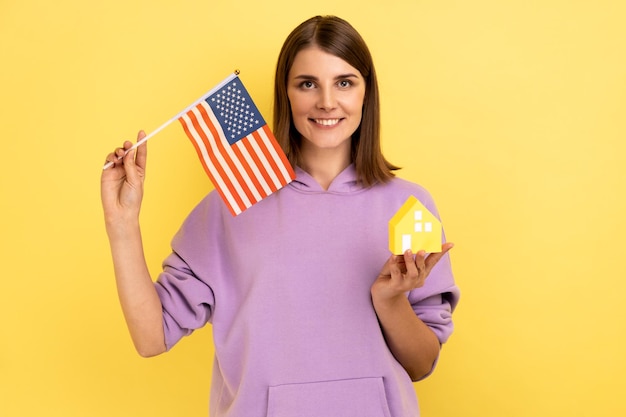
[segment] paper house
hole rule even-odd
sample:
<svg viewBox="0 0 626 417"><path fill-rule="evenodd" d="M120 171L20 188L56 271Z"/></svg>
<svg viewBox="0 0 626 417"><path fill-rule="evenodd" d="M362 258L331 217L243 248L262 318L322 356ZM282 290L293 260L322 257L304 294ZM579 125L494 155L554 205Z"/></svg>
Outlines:
<svg viewBox="0 0 626 417"><path fill-rule="evenodd" d="M389 248L393 254L401 254L410 248L414 254L423 249L428 253L441 252L442 240L442 227L440 221L415 197L411 196L396 213L389 222Z"/></svg>

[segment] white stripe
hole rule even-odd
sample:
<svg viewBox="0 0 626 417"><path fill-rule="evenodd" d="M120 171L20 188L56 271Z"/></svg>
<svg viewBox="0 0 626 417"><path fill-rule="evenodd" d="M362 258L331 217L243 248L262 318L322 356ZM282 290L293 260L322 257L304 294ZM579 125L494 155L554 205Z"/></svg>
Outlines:
<svg viewBox="0 0 626 417"><path fill-rule="evenodd" d="M185 123L196 144L201 153L207 167L213 176L213 177L217 183L213 185L217 187L222 191L227 201L228 205L232 207L234 211L240 210L236 201L234 200L222 178L215 168L210 159L208 152L202 139L196 130L188 115L186 114L180 117Z"/></svg>
<svg viewBox="0 0 626 417"><path fill-rule="evenodd" d="M278 178L271 165L268 161L265 155L256 140L252 139L250 142L262 164L266 169L272 180L276 188L279 189L282 187L282 183ZM263 137L263 135L260 136Z"/></svg>
<svg viewBox="0 0 626 417"><path fill-rule="evenodd" d="M255 202L250 202L241 185L228 166L224 164L224 169L231 173L230 175L233 182L237 184L239 193L242 199L246 204L246 208L259 201L263 198L261 196L258 192L255 185L245 169L239 160L239 157L236 155L226 137L219 122L209 106L205 101L202 105L206 110L213 125L217 131L223 146L228 157L232 160L236 167L239 174L243 179L247 187L252 192ZM206 126L203 122L203 128Z"/></svg>
<svg viewBox="0 0 626 417"><path fill-rule="evenodd" d="M214 154L218 160L220 166L233 185L239 198L243 201L244 208L249 208L252 204L246 194L224 158L224 155L219 150L217 146L216 140L221 140L227 150L227 154L230 150L230 146L225 139L224 133L216 119L210 107L206 102L199 103L206 111L214 127L218 133L219 138L214 138L202 117L202 115L197 108L191 109L198 119L198 123L209 139L210 147L214 150Z"/></svg>
<svg viewBox="0 0 626 417"><path fill-rule="evenodd" d="M284 179L284 183L288 183L292 180L291 176L287 170L285 166L283 161L278 154L275 149L270 138L266 135L264 130L260 129L259 132L273 158L280 170Z"/></svg>
<svg viewBox="0 0 626 417"><path fill-rule="evenodd" d="M239 210L241 209L226 185L221 174L217 171L209 156L209 152L199 133L195 128L189 117L186 114L183 118L186 122L189 130L201 153L207 167L212 174L217 183L213 185L221 190L229 206L234 210ZM210 133L208 136L211 137Z"/></svg>
<svg viewBox="0 0 626 417"><path fill-rule="evenodd" d="M267 195L272 194L272 190L268 185L263 175L260 171L256 162L252 157L243 143L243 140L240 140L233 146L238 148L254 172L261 186ZM245 138L248 140L253 139L251 135L249 135Z"/></svg>

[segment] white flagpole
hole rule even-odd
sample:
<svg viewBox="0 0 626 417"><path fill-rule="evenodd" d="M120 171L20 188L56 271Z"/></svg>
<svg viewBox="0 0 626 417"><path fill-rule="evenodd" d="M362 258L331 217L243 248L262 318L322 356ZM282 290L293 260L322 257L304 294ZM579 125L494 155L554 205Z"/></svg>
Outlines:
<svg viewBox="0 0 626 417"><path fill-rule="evenodd" d="M212 94L221 88L232 80L239 75L240 71L236 69L233 74L231 74L225 79L217 85L203 95L176 115L163 124L146 136L134 144L132 147L125 151L124 156L118 157L117 162L121 159L130 151L136 148L158 133L174 121L176 120L186 113L204 99L208 96ZM102 167L104 171L114 165L115 162L110 161Z"/></svg>

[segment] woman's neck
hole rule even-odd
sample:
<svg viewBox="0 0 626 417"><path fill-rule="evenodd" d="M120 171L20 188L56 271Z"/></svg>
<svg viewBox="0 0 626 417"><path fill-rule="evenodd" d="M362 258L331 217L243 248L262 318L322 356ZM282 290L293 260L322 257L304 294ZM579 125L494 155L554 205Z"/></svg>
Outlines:
<svg viewBox="0 0 626 417"><path fill-rule="evenodd" d="M316 148L312 149L302 149L301 157L299 163L300 167L304 170L316 180L324 190L328 189L333 180L351 164L351 160L350 149L341 151L336 149L323 149Z"/></svg>

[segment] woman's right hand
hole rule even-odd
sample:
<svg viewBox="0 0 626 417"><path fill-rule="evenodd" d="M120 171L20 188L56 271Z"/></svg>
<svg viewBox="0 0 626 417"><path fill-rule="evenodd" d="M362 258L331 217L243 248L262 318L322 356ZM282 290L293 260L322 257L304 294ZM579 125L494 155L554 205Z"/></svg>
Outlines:
<svg viewBox="0 0 626 417"><path fill-rule="evenodd" d="M133 341L138 352L145 357L157 355L166 351L162 311L162 306L146 263L139 225L139 213L143 196L143 184L145 179L147 151L146 142L127 152L134 145L127 140L123 145L107 156L106 163L111 162L112 166L103 170L101 177L101 196L105 216L106 228L110 243L118 293L123 312ZM138 141L147 136L141 130L136 137Z"/></svg>
<svg viewBox="0 0 626 417"><path fill-rule="evenodd" d="M118 224L124 225L129 221L137 221L143 196L143 186L146 171L147 149L146 142L124 155L126 151L132 147L132 142L126 141L121 148L117 148L107 156L106 161L114 164L110 167L103 170L101 177L101 196L107 229ZM137 136L138 141L147 136L140 130Z"/></svg>

